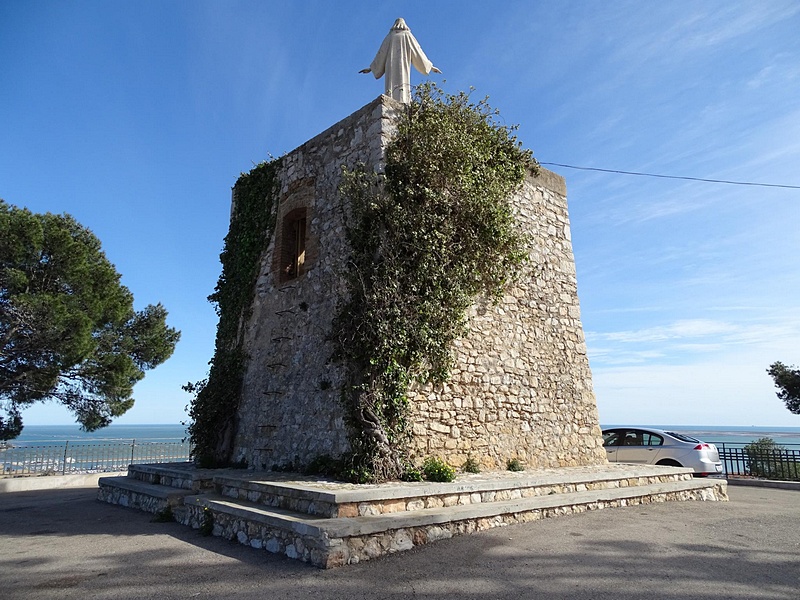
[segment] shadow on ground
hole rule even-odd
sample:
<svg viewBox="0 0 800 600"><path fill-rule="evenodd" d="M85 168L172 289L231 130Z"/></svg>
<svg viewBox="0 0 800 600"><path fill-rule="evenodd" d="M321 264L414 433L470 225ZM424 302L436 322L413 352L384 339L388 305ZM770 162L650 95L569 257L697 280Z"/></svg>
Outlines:
<svg viewBox="0 0 800 600"><path fill-rule="evenodd" d="M95 490L87 489L0 494L0 593L4 599L75 598L261 598L323 599L332 598L589 598L625 600L644 598L757 598L796 599L800 580L800 492L739 487L730 490L731 503L671 503L606 510L492 530L475 535L451 539L367 563L326 571L216 538L203 537L198 532L174 523L154 523L148 514L94 501Z"/></svg>

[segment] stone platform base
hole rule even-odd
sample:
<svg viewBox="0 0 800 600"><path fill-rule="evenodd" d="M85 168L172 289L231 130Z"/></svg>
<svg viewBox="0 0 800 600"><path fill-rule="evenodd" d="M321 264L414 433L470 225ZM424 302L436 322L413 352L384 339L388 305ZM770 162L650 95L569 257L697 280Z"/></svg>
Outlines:
<svg viewBox="0 0 800 600"><path fill-rule="evenodd" d="M163 515L168 508L177 522L259 549L263 549L326 568L356 563L437 540L495 527L604 508L683 500L727 501L726 481L719 479L694 479L690 470L682 468L618 464L518 472L495 472L461 475L452 483L413 483L399 482L377 485L355 485L293 474L255 472L240 470L203 470L186 463L131 465L127 477L106 477L99 479L99 500Z"/></svg>

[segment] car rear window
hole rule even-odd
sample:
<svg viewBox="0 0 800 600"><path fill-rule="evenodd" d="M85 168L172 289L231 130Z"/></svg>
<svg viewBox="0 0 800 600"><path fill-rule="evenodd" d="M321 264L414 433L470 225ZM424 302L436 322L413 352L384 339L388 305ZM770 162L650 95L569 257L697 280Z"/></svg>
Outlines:
<svg viewBox="0 0 800 600"><path fill-rule="evenodd" d="M701 441L699 440L683 434L667 431L664 432L682 441L687 442L698 443Z"/></svg>

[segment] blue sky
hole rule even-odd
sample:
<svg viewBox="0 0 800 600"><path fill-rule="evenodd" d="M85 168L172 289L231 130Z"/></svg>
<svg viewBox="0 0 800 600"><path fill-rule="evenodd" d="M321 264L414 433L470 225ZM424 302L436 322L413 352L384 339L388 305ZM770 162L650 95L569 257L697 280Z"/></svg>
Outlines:
<svg viewBox="0 0 800 600"><path fill-rule="evenodd" d="M479 97L487 95L508 124L520 124L519 137L541 162L714 179L800 185L800 3L795 1L547 2L425 2L85 1L58 2L6 0L0 4L0 198L38 212L70 213L96 233L140 307L160 301L170 310L169 322L183 332L174 356L135 388L136 405L119 423L156 423L184 421L188 398L179 385L204 378L212 352L217 318L206 300L220 272L218 257L227 230L230 190L239 174L262 160L288 152L381 94L382 83L357 71L368 66L395 17L404 17L451 92L473 88ZM800 426L777 398L765 369L776 360L800 365L800 234L800 190L690 182L548 167L566 177L582 314L602 423ZM70 423L71 415L57 404L44 404L25 411L26 424Z"/></svg>

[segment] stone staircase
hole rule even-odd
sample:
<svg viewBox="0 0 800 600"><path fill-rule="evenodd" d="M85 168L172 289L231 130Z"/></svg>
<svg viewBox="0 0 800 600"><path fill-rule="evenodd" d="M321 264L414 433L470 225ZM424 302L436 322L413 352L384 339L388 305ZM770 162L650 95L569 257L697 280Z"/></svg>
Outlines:
<svg viewBox="0 0 800 600"><path fill-rule="evenodd" d="M694 479L689 469L659 466L614 464L518 472L496 472L460 475L453 483L403 482L375 485L356 485L291 474L226 469L210 470L198 469L187 463L131 465L127 477L100 478L99 500L173 517L176 521L217 536L328 568L364 561L440 539L496 527L603 508L682 500L727 501L726 482L720 479Z"/></svg>

